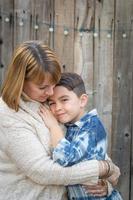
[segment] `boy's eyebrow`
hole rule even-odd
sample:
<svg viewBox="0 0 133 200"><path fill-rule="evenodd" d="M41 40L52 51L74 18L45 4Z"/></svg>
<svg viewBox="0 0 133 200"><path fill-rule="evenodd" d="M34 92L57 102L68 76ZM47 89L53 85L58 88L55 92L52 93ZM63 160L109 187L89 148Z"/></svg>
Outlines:
<svg viewBox="0 0 133 200"><path fill-rule="evenodd" d="M67 95L63 95L58 98L59 99L65 98L70 96ZM48 100L49 101L53 101L53 100L50 96Z"/></svg>

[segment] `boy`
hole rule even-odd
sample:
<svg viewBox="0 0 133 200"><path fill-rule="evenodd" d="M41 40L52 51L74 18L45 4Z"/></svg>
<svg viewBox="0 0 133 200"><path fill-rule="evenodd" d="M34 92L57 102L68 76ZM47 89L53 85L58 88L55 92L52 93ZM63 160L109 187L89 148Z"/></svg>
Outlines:
<svg viewBox="0 0 133 200"><path fill-rule="evenodd" d="M50 130L51 134L52 142L54 148L53 153L53 159L61 165L66 166L70 166L75 164L83 160L97 159L98 160L104 160L107 158L106 151L106 132L102 123L99 118L95 109L88 113L85 112L85 107L87 103L88 99L85 89L84 83L82 79L78 74L74 73L62 73L61 79L54 89L54 94L50 97L48 102L50 109L57 120L61 123L65 125L67 130L66 133L65 138L52 117L51 119L45 115L47 111L41 108L41 115L46 124ZM79 200L106 200L104 199L120 200L122 199L119 193L114 189L109 197L95 197L90 195L86 193L81 185L74 185L72 186L68 186L68 195L70 200L74 199Z"/></svg>

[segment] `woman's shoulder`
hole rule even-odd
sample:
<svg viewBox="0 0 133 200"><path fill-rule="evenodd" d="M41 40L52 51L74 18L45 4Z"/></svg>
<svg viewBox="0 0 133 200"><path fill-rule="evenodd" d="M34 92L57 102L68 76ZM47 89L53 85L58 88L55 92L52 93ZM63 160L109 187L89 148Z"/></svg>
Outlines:
<svg viewBox="0 0 133 200"><path fill-rule="evenodd" d="M14 110L9 107L8 106L4 101L1 96L0 99L0 115L3 115L4 113L7 114L13 112L11 113L15 113L15 110Z"/></svg>
<svg viewBox="0 0 133 200"><path fill-rule="evenodd" d="M5 126L6 127L14 125L12 124L17 124L19 122L21 117L22 117L21 110L20 110L17 112L13 109L8 106L0 96L0 120L1 118L0 122L1 126Z"/></svg>

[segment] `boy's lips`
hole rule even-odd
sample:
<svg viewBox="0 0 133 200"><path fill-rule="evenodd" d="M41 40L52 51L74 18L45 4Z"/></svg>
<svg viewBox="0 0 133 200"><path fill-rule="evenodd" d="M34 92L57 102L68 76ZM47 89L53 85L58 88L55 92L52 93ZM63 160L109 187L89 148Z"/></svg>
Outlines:
<svg viewBox="0 0 133 200"><path fill-rule="evenodd" d="M67 113L62 113L58 114L55 116L59 122L64 123L62 124L69 122L69 115L68 117Z"/></svg>

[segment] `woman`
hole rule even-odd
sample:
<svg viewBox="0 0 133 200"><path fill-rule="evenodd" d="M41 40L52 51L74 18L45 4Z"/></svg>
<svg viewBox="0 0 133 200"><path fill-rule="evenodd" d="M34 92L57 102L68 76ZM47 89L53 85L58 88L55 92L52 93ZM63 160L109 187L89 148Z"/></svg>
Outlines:
<svg viewBox="0 0 133 200"><path fill-rule="evenodd" d="M67 199L65 192L65 185L89 182L90 183L97 183L99 177L109 177L112 182L119 177L119 170L113 163L104 161L86 161L74 166L64 168L51 160L51 154L52 150L50 142L50 135L41 118L38 113L40 105L46 101L49 96L53 94L53 88L60 78L61 70L60 65L54 53L46 46L42 42L36 41L30 41L22 44L18 47L14 55L11 63L7 71L6 77L2 87L2 96L0 100L0 129L1 127L0 136L1 137L0 144L0 200L50 200L63 200ZM92 190L94 194L94 189L92 189Z"/></svg>

